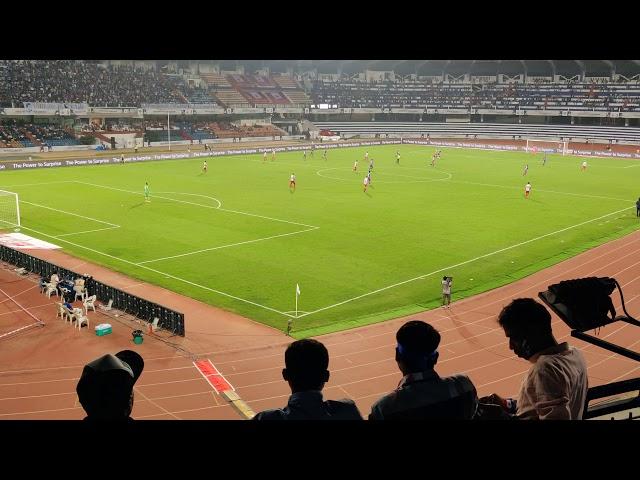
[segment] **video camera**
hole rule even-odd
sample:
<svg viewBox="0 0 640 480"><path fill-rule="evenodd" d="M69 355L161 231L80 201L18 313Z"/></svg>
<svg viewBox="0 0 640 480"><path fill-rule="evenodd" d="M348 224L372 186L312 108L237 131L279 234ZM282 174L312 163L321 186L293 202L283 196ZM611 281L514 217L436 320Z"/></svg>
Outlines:
<svg viewBox="0 0 640 480"><path fill-rule="evenodd" d="M606 277L590 277L580 279L568 280L549 286L548 290L539 293L539 297L571 328L583 331L601 327L615 321L616 312L610 297L617 283L614 279Z"/></svg>
<svg viewBox="0 0 640 480"><path fill-rule="evenodd" d="M564 281L548 286L548 290L538 293L539 298L572 329L571 335L575 337L640 362L640 353L628 349L585 333L589 330L596 330L610 324L621 321L640 327L640 322L631 316L626 310L623 294L619 284L614 278L606 277L589 277ZM617 286L620 295L622 309L625 315L616 315L616 311L610 296Z"/></svg>

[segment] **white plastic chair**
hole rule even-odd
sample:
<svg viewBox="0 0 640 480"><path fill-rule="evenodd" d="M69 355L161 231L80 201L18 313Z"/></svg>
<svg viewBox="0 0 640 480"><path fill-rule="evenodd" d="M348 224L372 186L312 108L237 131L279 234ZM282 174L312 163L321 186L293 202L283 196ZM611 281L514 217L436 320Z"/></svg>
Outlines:
<svg viewBox="0 0 640 480"><path fill-rule="evenodd" d="M107 305L101 304L98 305L99 308L104 311L108 311L112 309L113 299L110 299Z"/></svg>
<svg viewBox="0 0 640 480"><path fill-rule="evenodd" d="M76 323L78 327L78 330L80 330L83 324L86 324L89 329L89 317L80 313L75 315L76 319Z"/></svg>
<svg viewBox="0 0 640 480"><path fill-rule="evenodd" d="M88 313L88 308L91 308L95 313L95 307L94 303L96 300L97 295L92 295L91 297L87 297L84 301L83 304L84 310L85 308L85 313Z"/></svg>
<svg viewBox="0 0 640 480"><path fill-rule="evenodd" d="M47 298L50 298L52 293L55 293L56 296L60 296L59 295L57 288L57 284L55 283L50 283L45 285L47 285L47 287L45 292L47 296Z"/></svg>
<svg viewBox="0 0 640 480"><path fill-rule="evenodd" d="M72 323L76 316L76 315L73 311L66 307L67 306L62 305L62 307L64 311L65 319L65 324L68 318L69 323Z"/></svg>
<svg viewBox="0 0 640 480"><path fill-rule="evenodd" d="M151 325L151 329L153 333L154 332L158 329L158 325L159 319L158 317L154 317L154 319Z"/></svg>
<svg viewBox="0 0 640 480"><path fill-rule="evenodd" d="M60 302L56 302L56 319L59 315L60 317L60 318L64 320L64 319L66 312L65 312L63 304Z"/></svg>
<svg viewBox="0 0 640 480"><path fill-rule="evenodd" d="M81 301L84 301L86 295L86 290L83 286L79 286L77 285L73 287L75 294L74 301L78 299L79 296Z"/></svg>

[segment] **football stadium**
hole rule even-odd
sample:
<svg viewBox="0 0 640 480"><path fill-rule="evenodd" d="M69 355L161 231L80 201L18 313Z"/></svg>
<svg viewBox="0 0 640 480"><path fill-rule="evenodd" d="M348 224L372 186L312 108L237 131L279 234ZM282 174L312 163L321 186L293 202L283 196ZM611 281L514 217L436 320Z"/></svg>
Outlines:
<svg viewBox="0 0 640 480"><path fill-rule="evenodd" d="M632 60L259 60L0 60L0 420L118 418L120 400L127 404L125 418L138 420L401 419L640 419L639 335L640 291L640 61Z"/></svg>

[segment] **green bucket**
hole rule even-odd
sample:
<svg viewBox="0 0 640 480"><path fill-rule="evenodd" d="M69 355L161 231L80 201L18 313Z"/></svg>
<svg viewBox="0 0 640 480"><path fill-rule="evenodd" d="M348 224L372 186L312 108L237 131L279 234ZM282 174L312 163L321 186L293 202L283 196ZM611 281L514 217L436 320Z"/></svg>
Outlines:
<svg viewBox="0 0 640 480"><path fill-rule="evenodd" d="M132 332L133 338L133 342L136 344L142 344L143 342L143 332L140 330L136 330Z"/></svg>

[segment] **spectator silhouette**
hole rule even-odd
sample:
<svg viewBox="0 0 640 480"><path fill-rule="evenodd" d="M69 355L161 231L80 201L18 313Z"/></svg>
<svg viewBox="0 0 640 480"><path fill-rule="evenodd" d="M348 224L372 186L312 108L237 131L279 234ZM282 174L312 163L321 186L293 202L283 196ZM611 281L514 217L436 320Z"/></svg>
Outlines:
<svg viewBox="0 0 640 480"><path fill-rule="evenodd" d="M133 420L130 416L133 406L134 399L133 386L138 379L144 367L144 361L138 353L130 350L124 350L113 355L107 354L85 365L76 389L80 402L87 414L86 420L104 420L127 421Z"/></svg>
<svg viewBox="0 0 640 480"><path fill-rule="evenodd" d="M362 420L362 416L353 401L349 399L323 401L322 389L330 376L328 369L329 360L328 351L322 343L312 339L303 339L291 343L285 351L285 367L282 371L283 379L288 382L292 392L286 407L279 409L266 410L257 414L253 419L257 420Z"/></svg>
<svg viewBox="0 0 640 480"><path fill-rule="evenodd" d="M426 322L411 320L400 327L396 335L397 344L395 358L403 377L396 390L380 398L372 407L368 420L465 419L471 419L475 416L478 404L476 389L468 377L460 374L448 377L440 377L434 369L439 356L437 349L441 338L437 330Z"/></svg>
<svg viewBox="0 0 640 480"><path fill-rule="evenodd" d="M552 333L551 324L551 316L543 305L530 298L520 298L514 300L501 311L497 320L509 341L509 347L517 356L527 360L532 364L523 382L517 399L505 399L496 394L481 399L483 410L484 416L510 414L522 419L582 419L588 388L587 366L582 353L574 347L570 347L566 342L558 344ZM492 414L485 413L493 410Z"/></svg>

